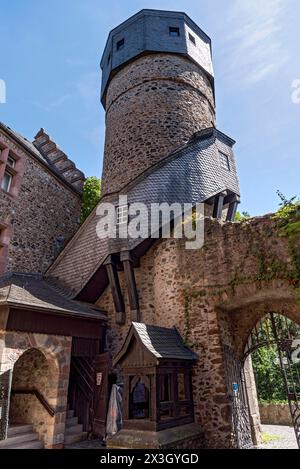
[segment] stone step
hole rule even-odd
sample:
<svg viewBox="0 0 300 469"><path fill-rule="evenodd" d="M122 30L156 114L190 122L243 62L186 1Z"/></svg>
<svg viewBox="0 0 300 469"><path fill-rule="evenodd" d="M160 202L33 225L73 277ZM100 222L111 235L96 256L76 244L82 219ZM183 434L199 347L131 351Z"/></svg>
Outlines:
<svg viewBox="0 0 300 469"><path fill-rule="evenodd" d="M13 436L1 441L0 442L0 449L5 448L7 448L13 445L18 445L28 442L35 441L39 441L37 433L33 432L28 432L30 433L26 433L18 435Z"/></svg>
<svg viewBox="0 0 300 469"><path fill-rule="evenodd" d="M83 426L82 424L78 424L70 427L66 427L65 432L66 435L73 434L78 434L83 432Z"/></svg>
<svg viewBox="0 0 300 469"><path fill-rule="evenodd" d="M74 417L74 410L68 410L67 413L67 419Z"/></svg>
<svg viewBox="0 0 300 469"><path fill-rule="evenodd" d="M29 424L21 424L17 425L14 425L8 428L8 437L9 438L16 435L27 433L33 433L33 425Z"/></svg>
<svg viewBox="0 0 300 469"><path fill-rule="evenodd" d="M43 449L44 447L43 442L39 440L35 441L31 441L21 444L9 446L7 449Z"/></svg>
<svg viewBox="0 0 300 469"><path fill-rule="evenodd" d="M70 417L72 418L67 418L66 421L66 428L72 427L73 426L78 425L78 418L76 417Z"/></svg>
<svg viewBox="0 0 300 469"><path fill-rule="evenodd" d="M80 442L86 439L87 437L87 432L83 432L79 434L65 434L65 438L64 441L65 445Z"/></svg>

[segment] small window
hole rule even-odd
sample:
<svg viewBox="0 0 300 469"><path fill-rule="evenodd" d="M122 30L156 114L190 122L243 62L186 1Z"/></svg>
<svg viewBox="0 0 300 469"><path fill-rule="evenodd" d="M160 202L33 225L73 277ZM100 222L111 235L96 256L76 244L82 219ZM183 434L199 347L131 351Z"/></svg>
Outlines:
<svg viewBox="0 0 300 469"><path fill-rule="evenodd" d="M9 156L7 160L7 165L12 168L15 168L16 163L15 159Z"/></svg>
<svg viewBox="0 0 300 469"><path fill-rule="evenodd" d="M111 52L108 56L107 63L107 65L109 65L111 60Z"/></svg>
<svg viewBox="0 0 300 469"><path fill-rule="evenodd" d="M189 40L195 45L196 45L196 41L195 37L191 34L189 32Z"/></svg>
<svg viewBox="0 0 300 469"><path fill-rule="evenodd" d="M118 51L124 48L125 43L125 39L123 37L122 39L118 41L116 46L117 50Z"/></svg>
<svg viewBox="0 0 300 469"><path fill-rule="evenodd" d="M123 224L128 223L128 205L123 205L125 206L121 206L117 207L117 224L119 225Z"/></svg>
<svg viewBox="0 0 300 469"><path fill-rule="evenodd" d="M179 27L169 27L169 35L173 37L179 37L180 35L180 31Z"/></svg>
<svg viewBox="0 0 300 469"><path fill-rule="evenodd" d="M230 164L228 155L224 154L226 153L219 152L220 163L222 168L227 170L230 171Z"/></svg>
<svg viewBox="0 0 300 469"><path fill-rule="evenodd" d="M11 187L12 179L12 175L6 171L5 171L1 184L1 190L2 188L5 192L9 192Z"/></svg>

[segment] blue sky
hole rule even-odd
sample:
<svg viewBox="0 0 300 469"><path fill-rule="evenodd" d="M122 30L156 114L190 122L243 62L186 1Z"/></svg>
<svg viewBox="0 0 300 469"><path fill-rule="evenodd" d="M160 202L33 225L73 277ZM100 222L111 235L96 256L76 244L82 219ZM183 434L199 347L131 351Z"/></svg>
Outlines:
<svg viewBox="0 0 300 469"><path fill-rule="evenodd" d="M300 157L298 144L300 132L300 105L292 104L292 82L300 77L299 33L300 27L300 0L157 0L111 1L89 0L0 0L0 42L1 46L0 79L5 80L7 88L7 104L0 104L0 120L32 140L39 127L44 127L61 147L87 175L101 175L104 135L104 113L99 101L100 79L99 63L109 30L142 8L153 8L185 11L212 38L216 80L217 118L218 128L238 141L235 148L241 185L242 203L240 209L258 215L274 211L278 206L277 188L288 197L299 194Z"/></svg>

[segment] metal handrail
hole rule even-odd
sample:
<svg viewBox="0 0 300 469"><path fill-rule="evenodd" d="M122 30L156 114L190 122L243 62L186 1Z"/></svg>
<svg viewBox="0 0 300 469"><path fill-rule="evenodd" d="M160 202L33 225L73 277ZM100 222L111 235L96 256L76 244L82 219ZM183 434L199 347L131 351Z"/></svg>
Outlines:
<svg viewBox="0 0 300 469"><path fill-rule="evenodd" d="M56 413L54 409L48 402L41 392L34 388L30 388L32 389L14 389L10 392L13 394L27 394L34 395L39 401L51 417L53 417Z"/></svg>

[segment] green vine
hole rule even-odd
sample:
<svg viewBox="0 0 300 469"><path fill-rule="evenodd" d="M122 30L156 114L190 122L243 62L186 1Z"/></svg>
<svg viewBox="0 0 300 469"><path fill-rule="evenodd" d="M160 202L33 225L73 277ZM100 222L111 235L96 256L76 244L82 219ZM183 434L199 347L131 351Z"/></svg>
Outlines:
<svg viewBox="0 0 300 469"><path fill-rule="evenodd" d="M271 281L275 279L287 280L289 284L297 303L300 309L300 201L294 201L294 199L287 201L281 193L282 202L281 207L273 218L275 223L269 227L265 228L259 237L255 225L245 219L242 224L242 229L245 230L245 236L249 239L254 241L250 242L229 282L221 285L210 285L206 286L206 290L196 291L184 291L184 340L187 345L192 346L189 340L190 332L190 306L192 298L202 297L206 295L209 289L211 294L220 296L224 293L228 293L229 288L234 295L237 286L246 284L257 283L258 288L263 288L263 282ZM274 237L274 233L279 237L287 237L288 258L286 262L276 256L270 256L270 253L265 251L265 239ZM257 272L247 275L241 275L241 272L247 272L247 261L250 258L256 258L257 262Z"/></svg>

